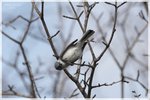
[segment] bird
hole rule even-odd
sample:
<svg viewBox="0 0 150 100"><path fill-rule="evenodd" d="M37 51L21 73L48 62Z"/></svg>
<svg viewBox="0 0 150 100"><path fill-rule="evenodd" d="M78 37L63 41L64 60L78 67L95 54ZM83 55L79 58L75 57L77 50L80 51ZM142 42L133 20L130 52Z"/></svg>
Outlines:
<svg viewBox="0 0 150 100"><path fill-rule="evenodd" d="M68 45L61 53L59 57L55 63L55 69L58 70L62 70L66 69L69 65L73 65L74 62L78 60L78 59L82 57L83 51L87 43L87 40L96 32L90 29L88 30L83 34L82 38L78 41L78 39L75 40Z"/></svg>

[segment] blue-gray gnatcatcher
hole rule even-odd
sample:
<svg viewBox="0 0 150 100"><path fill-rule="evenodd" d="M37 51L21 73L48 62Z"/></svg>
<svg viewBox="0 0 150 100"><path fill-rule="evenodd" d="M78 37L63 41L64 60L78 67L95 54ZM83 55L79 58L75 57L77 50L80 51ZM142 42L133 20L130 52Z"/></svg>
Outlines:
<svg viewBox="0 0 150 100"><path fill-rule="evenodd" d="M60 55L58 60L57 60L55 64L55 68L58 70L62 70L66 68L70 65L72 64L81 57L85 46L87 43L88 38L92 36L95 32L92 30L88 30L77 43L77 39L68 45Z"/></svg>

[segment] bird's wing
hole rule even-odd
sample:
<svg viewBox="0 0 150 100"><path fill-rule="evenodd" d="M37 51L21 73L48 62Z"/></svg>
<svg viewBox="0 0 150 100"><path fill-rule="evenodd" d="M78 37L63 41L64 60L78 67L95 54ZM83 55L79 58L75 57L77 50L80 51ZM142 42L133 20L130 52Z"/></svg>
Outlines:
<svg viewBox="0 0 150 100"><path fill-rule="evenodd" d="M77 44L76 42L79 40L77 39L75 40L68 45L63 51L60 56L63 61L63 59L62 58L65 52L71 47Z"/></svg>

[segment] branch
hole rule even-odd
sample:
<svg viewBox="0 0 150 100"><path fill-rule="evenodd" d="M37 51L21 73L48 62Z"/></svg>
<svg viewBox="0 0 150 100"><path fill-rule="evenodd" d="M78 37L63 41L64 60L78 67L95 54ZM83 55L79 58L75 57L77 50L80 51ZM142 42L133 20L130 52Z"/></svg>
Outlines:
<svg viewBox="0 0 150 100"><path fill-rule="evenodd" d="M82 25L80 20L74 7L72 3L71 2L70 0L69 3L74 13L76 18L77 18L77 22L78 22L81 29L84 34L85 32L85 30ZM81 15L81 14L80 13L80 15Z"/></svg>
<svg viewBox="0 0 150 100"><path fill-rule="evenodd" d="M91 89L92 85L92 83L94 75L95 69L97 65L97 63L102 57L106 51L109 47L112 40L115 32L116 30L117 14L117 9L118 11L117 4L116 2L114 5L113 3L113 5L115 8L115 18L113 27L111 36L107 45L103 51L100 55L98 55L100 56L95 59L94 60L93 67L92 71L90 75L90 79L88 92L88 96L90 99L91 95L92 87ZM111 4L112 6L112 4L111 3L107 3L107 4Z"/></svg>
<svg viewBox="0 0 150 100"><path fill-rule="evenodd" d="M39 16L40 18L46 33L49 43L51 47L56 58L57 60L58 58L59 57L55 47L54 45L51 37L48 29L44 18L44 13L43 15L44 11L44 2L42 2L42 9L41 13L35 4L35 2L32 2L32 5L36 11L36 12Z"/></svg>
<svg viewBox="0 0 150 100"><path fill-rule="evenodd" d="M114 17L115 15L114 19L115 17L113 26L111 36L108 43L104 43L107 44L104 50L103 51L96 60L97 61L99 61L102 57L106 51L109 47L111 43L116 30L117 16L117 11L118 9L116 3L115 5L110 3L106 2L107 4L112 5L115 7L115 12Z"/></svg>
<svg viewBox="0 0 150 100"><path fill-rule="evenodd" d="M20 42L14 39L8 35L3 31L2 30L2 34L8 38L9 39L18 44L20 43Z"/></svg>
<svg viewBox="0 0 150 100"><path fill-rule="evenodd" d="M76 78L71 75L65 68L64 71L67 75L76 85L84 97L87 98L87 94L84 90L80 83L79 83L77 79L76 81Z"/></svg>
<svg viewBox="0 0 150 100"><path fill-rule="evenodd" d="M77 18L75 18L63 15L64 18L73 19L73 20L77 20Z"/></svg>
<svg viewBox="0 0 150 100"><path fill-rule="evenodd" d="M31 86L33 97L36 97L36 94L34 88L34 79L31 71L31 67L29 63L28 62L24 49L22 45L23 44L20 44L21 52L22 50L23 57L25 61L25 65L26 64L29 75L30 80L31 82Z"/></svg>
<svg viewBox="0 0 150 100"><path fill-rule="evenodd" d="M28 98L32 98L32 96L23 95L23 94L18 93L13 89L15 88L14 85L10 86L9 84L8 86L9 90L5 91L2 91L2 95L8 95L12 96L10 95L14 96L18 96ZM6 93L10 91L12 93Z"/></svg>
<svg viewBox="0 0 150 100"><path fill-rule="evenodd" d="M78 95L79 95L79 93L75 93L77 94L74 93L79 89L75 89L69 97L70 98L74 97Z"/></svg>
<svg viewBox="0 0 150 100"><path fill-rule="evenodd" d="M118 83L122 82L129 83L129 82L124 80L120 80L120 81L113 82L108 84L109 83L100 84L100 83L97 85L91 87L91 88L95 88L105 86L111 86Z"/></svg>
<svg viewBox="0 0 150 100"><path fill-rule="evenodd" d="M52 39L60 33L60 31L57 31L54 35L49 38ZM49 40L49 39L48 38L48 40Z"/></svg>
<svg viewBox="0 0 150 100"><path fill-rule="evenodd" d="M118 8L125 4L126 3L128 2L124 2L122 3L118 6L116 7Z"/></svg>
<svg viewBox="0 0 150 100"><path fill-rule="evenodd" d="M131 80L138 83L139 84L145 89L146 93L147 96L148 92L148 88L146 86L145 87L143 83L139 81L140 73L138 69L137 74L137 75L136 79L126 76L123 77L130 80Z"/></svg>
<svg viewBox="0 0 150 100"><path fill-rule="evenodd" d="M148 21L145 17L142 10L139 12L139 13L140 18L143 19L147 24L148 22Z"/></svg>
<svg viewBox="0 0 150 100"><path fill-rule="evenodd" d="M79 63L73 63L73 65L86 66L90 68L94 67L89 63L90 64L85 64L85 62L82 63L81 64Z"/></svg>
<svg viewBox="0 0 150 100"><path fill-rule="evenodd" d="M29 29L32 22L33 14L33 5L32 7L30 19L28 23L28 25L26 31L24 32L22 40L20 42L10 37L10 36L3 32L1 33L3 34L8 38L14 42L18 44L22 52L23 56L27 69L27 70L29 74L29 78L31 83L31 91L32 97L36 98L34 97L36 97L36 92L37 94L40 98L40 95L37 89L34 79L31 68L30 63L29 65L28 60L26 56L25 51L23 47L23 43L28 34Z"/></svg>

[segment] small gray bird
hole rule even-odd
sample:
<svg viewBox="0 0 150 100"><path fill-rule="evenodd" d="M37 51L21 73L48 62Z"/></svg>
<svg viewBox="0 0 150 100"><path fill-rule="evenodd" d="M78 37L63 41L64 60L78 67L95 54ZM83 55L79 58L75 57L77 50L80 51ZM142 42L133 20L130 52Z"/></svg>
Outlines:
<svg viewBox="0 0 150 100"><path fill-rule="evenodd" d="M82 56L83 51L85 46L87 43L88 38L92 36L95 32L92 30L88 30L77 43L77 39L68 45L60 55L60 56L56 62L55 64L55 68L58 70L62 70L66 68L70 65L71 65Z"/></svg>

